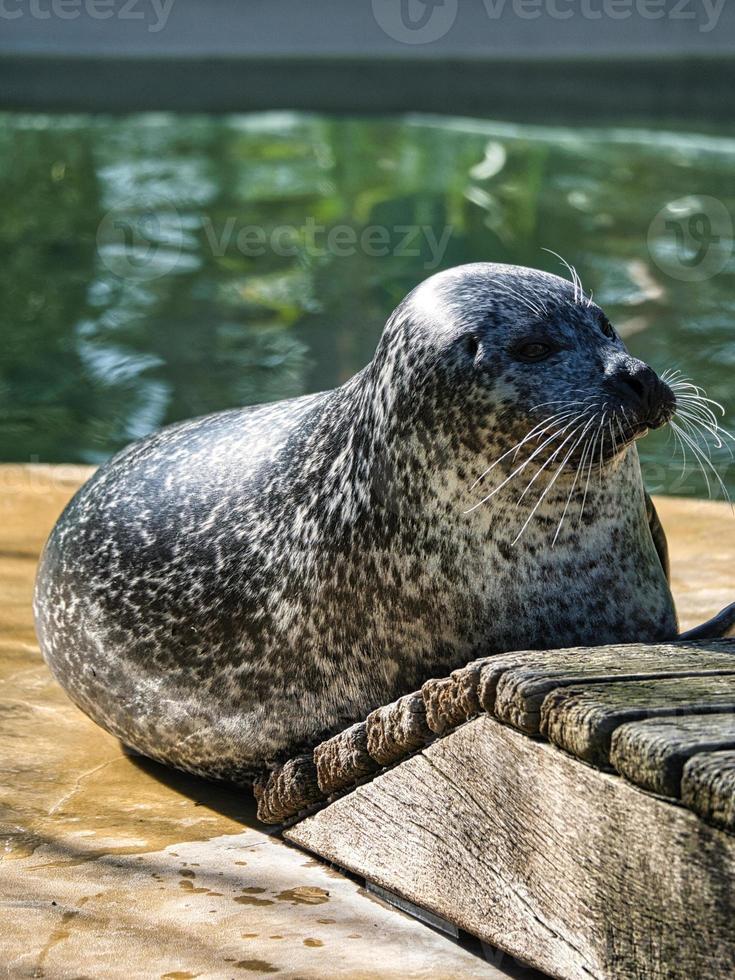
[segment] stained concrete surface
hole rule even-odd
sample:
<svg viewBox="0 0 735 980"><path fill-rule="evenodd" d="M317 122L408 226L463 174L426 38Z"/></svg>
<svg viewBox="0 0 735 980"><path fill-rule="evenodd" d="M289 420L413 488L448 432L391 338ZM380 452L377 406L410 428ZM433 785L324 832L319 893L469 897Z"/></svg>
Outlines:
<svg viewBox="0 0 735 980"><path fill-rule="evenodd" d="M365 893L358 884L270 835L257 821L249 794L178 774L123 753L117 741L99 729L69 702L41 661L32 626L30 600L37 555L60 509L89 471L76 467L0 467L0 840L0 977L109 978L153 977L170 980L278 975L284 978L500 978L513 964L496 959L489 963ZM671 544L674 586L684 628L708 618L735 596L735 520L725 505L668 499L656 501Z"/></svg>

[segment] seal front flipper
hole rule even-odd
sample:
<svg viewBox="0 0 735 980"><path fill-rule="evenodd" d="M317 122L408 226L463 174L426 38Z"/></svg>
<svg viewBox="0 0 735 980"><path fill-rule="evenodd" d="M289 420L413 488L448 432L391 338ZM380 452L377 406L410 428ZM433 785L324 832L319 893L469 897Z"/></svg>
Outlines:
<svg viewBox="0 0 735 980"><path fill-rule="evenodd" d="M721 610L716 616L699 626L679 635L676 640L688 641L729 638L735 637L735 602ZM670 561L666 536L660 521L654 504L649 494L644 490L648 522L653 542L667 580L670 584Z"/></svg>
<svg viewBox="0 0 735 980"><path fill-rule="evenodd" d="M677 638L680 640L701 640L731 638L735 638L735 603L732 603L710 620L701 625L682 634Z"/></svg>
<svg viewBox="0 0 735 980"><path fill-rule="evenodd" d="M649 494L644 490L648 523L654 545L667 580L670 585L670 563L667 540L665 533L659 519L655 506Z"/></svg>

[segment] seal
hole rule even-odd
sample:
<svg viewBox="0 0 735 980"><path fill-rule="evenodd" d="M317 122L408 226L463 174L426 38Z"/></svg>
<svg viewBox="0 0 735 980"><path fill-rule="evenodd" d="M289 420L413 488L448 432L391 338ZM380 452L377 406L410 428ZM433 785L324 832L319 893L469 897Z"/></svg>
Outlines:
<svg viewBox="0 0 735 980"><path fill-rule="evenodd" d="M242 783L415 688L482 655L510 650L672 639L679 630L667 576L666 542L644 491L635 440L675 412L674 394L649 367L630 356L602 310L574 283L540 271L483 263L441 272L417 287L391 315L371 363L338 389L281 402L227 411L170 427L127 448L100 469L69 504L52 533L40 562L35 600L37 630L44 658L75 704L138 753L194 773Z"/></svg>

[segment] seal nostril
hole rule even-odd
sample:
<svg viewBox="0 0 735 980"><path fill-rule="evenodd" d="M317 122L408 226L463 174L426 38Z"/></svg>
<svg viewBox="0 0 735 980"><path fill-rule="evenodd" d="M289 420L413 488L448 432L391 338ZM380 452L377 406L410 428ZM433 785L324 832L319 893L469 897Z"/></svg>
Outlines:
<svg viewBox="0 0 735 980"><path fill-rule="evenodd" d="M623 379L624 383L633 390L641 402L645 402L647 393L647 387L637 376L631 375Z"/></svg>
<svg viewBox="0 0 735 980"><path fill-rule="evenodd" d="M646 422L658 413L662 399L662 385L656 373L647 365L633 358L626 357L617 359L613 369L608 376L611 389L623 402L624 406L634 411L642 422Z"/></svg>

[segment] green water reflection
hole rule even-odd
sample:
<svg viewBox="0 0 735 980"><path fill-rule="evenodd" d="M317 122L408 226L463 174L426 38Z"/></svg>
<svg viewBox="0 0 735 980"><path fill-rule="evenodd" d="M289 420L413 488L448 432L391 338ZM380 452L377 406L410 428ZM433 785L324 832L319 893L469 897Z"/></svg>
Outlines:
<svg viewBox="0 0 735 980"><path fill-rule="evenodd" d="M729 423L735 425L732 228L735 211L735 141L726 134L521 127L483 121L418 117L360 120L273 113L219 118L155 115L109 118L0 115L0 311L0 460L96 462L160 425L222 408L291 396L340 384L370 358L386 315L408 289L436 269L477 259L520 263L558 271L557 261L542 248L554 248L577 266L586 286L606 308L633 351L658 368L680 367L731 408ZM671 493L703 495L705 481L692 471L684 479L664 433L641 443L649 487ZM731 491L735 491L735 469L722 451L714 455ZM681 202L657 221L653 220L669 202Z"/></svg>

